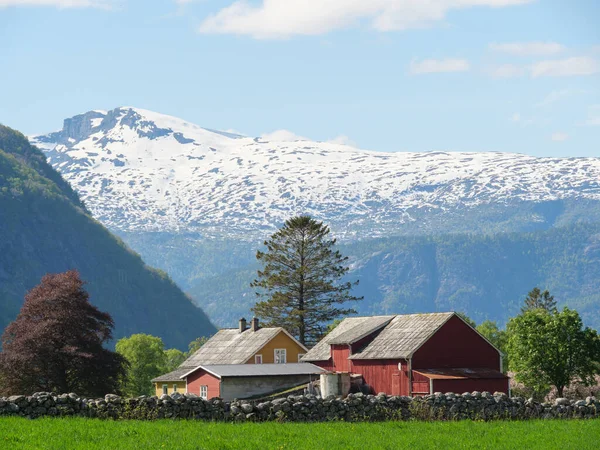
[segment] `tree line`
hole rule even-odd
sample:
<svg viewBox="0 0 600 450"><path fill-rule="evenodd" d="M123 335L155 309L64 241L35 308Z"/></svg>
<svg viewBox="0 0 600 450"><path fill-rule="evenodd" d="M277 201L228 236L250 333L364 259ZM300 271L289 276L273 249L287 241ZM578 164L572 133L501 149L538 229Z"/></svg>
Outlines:
<svg viewBox="0 0 600 450"><path fill-rule="evenodd" d="M132 396L153 394L151 379L176 368L205 342L205 336L191 342L187 352L166 348L159 337L137 334L117 341L114 353L105 347L112 339L113 321L109 314L99 311L91 302L77 271L45 276L40 284L27 293L22 309L15 321L7 327L2 337L2 351L0 355L0 393L32 392L37 391L74 392L89 396L101 396L108 392L117 392ZM306 345L314 345L344 317L357 312L346 304L362 300L350 293L358 281L345 281L344 277L349 271L348 258L339 252L327 226L308 216L299 216L289 220L263 244L266 249L257 251L257 258L262 265L253 284L258 300L252 311L268 326L282 326ZM562 397L565 388L575 381L588 385L595 382L595 376L600 374L600 339L596 331L584 326L578 312L567 308L560 311L549 292L535 288L527 296L520 314L509 320L506 329L500 329L495 321L486 321L477 325L463 313L462 317L505 354L504 366L537 397L544 396L553 385Z"/></svg>

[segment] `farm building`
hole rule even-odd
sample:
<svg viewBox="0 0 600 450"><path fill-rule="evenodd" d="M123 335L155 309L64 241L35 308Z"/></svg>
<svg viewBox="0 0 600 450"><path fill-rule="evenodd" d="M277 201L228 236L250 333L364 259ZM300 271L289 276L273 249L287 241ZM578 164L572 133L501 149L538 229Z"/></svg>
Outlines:
<svg viewBox="0 0 600 450"><path fill-rule="evenodd" d="M241 319L237 328L220 330L174 371L160 376L152 380L155 386L156 395L169 394L174 392L191 393L209 398L221 395L226 391L225 385L231 385L230 378L245 378L246 382L258 381L256 377L266 378L260 384L266 390L270 384L276 387L264 392L270 392L278 388L291 387L298 384L294 375L299 375L303 382L309 382L306 372L317 373L321 370L316 367L308 369L311 364L299 364L301 358L308 350L282 327L260 327L258 319L253 318L248 329L245 319ZM245 369L238 369L235 375L224 367L229 365L250 366ZM256 371L251 366L262 365L261 371ZM248 385L248 392L257 390ZM197 381L200 377L206 384ZM282 387L285 383L283 379L287 379L287 385ZM278 368L273 366L287 366ZM223 381L225 377L229 381Z"/></svg>
<svg viewBox="0 0 600 450"><path fill-rule="evenodd" d="M332 372L347 372L362 376L364 382L373 393L383 392L394 395L424 395L436 392L495 391L508 393L508 377L502 373L502 353L454 312L442 313L379 316L347 318L303 357L302 361L312 363Z"/></svg>
<svg viewBox="0 0 600 450"><path fill-rule="evenodd" d="M188 392L198 393L205 398L220 397L227 402L236 398L245 398L262 395L305 384L319 379L319 375L325 371L321 367L308 363L289 363L287 364L239 364L205 365L193 369L184 375L187 381Z"/></svg>

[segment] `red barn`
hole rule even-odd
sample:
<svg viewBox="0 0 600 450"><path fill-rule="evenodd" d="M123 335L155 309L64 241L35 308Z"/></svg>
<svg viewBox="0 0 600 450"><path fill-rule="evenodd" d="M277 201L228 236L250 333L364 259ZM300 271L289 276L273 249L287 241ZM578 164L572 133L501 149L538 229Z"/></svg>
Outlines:
<svg viewBox="0 0 600 450"><path fill-rule="evenodd" d="M440 313L359 317L347 318L303 357L302 361L312 363L332 372L348 372L361 375L373 394L381 392L393 395L424 395L436 392L494 391L509 393L509 378L502 373L502 353L456 313Z"/></svg>

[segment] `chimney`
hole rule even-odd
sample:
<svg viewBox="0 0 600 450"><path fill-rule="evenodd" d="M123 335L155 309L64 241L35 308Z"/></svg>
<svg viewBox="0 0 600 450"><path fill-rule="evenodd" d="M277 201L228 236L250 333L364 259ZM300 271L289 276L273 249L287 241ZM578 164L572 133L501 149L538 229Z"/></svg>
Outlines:
<svg viewBox="0 0 600 450"><path fill-rule="evenodd" d="M246 320L245 318L241 318L239 321L239 332L241 333L245 331L246 329Z"/></svg>
<svg viewBox="0 0 600 450"><path fill-rule="evenodd" d="M251 321L251 327L252 331L257 331L259 328L259 319L255 317L253 317Z"/></svg>

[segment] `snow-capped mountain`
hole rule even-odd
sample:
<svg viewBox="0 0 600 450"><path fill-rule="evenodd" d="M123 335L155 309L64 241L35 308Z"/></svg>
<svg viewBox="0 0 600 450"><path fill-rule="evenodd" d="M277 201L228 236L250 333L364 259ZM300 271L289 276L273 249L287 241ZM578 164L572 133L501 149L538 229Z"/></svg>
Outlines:
<svg viewBox="0 0 600 450"><path fill-rule="evenodd" d="M307 213L330 222L339 233L379 235L406 225L427 227L426 215L438 217L440 223L486 205L494 208L575 199L600 200L600 158L539 158L520 154L435 152L421 153L387 153L361 150L338 144L311 141L277 142L206 129L177 118L131 107L123 107L108 111L92 111L66 119L62 130L30 139L46 152L50 162L73 185L96 218L111 228L126 231L194 231L214 233L246 233L276 226L294 213ZM533 209L528 220L537 221Z"/></svg>

